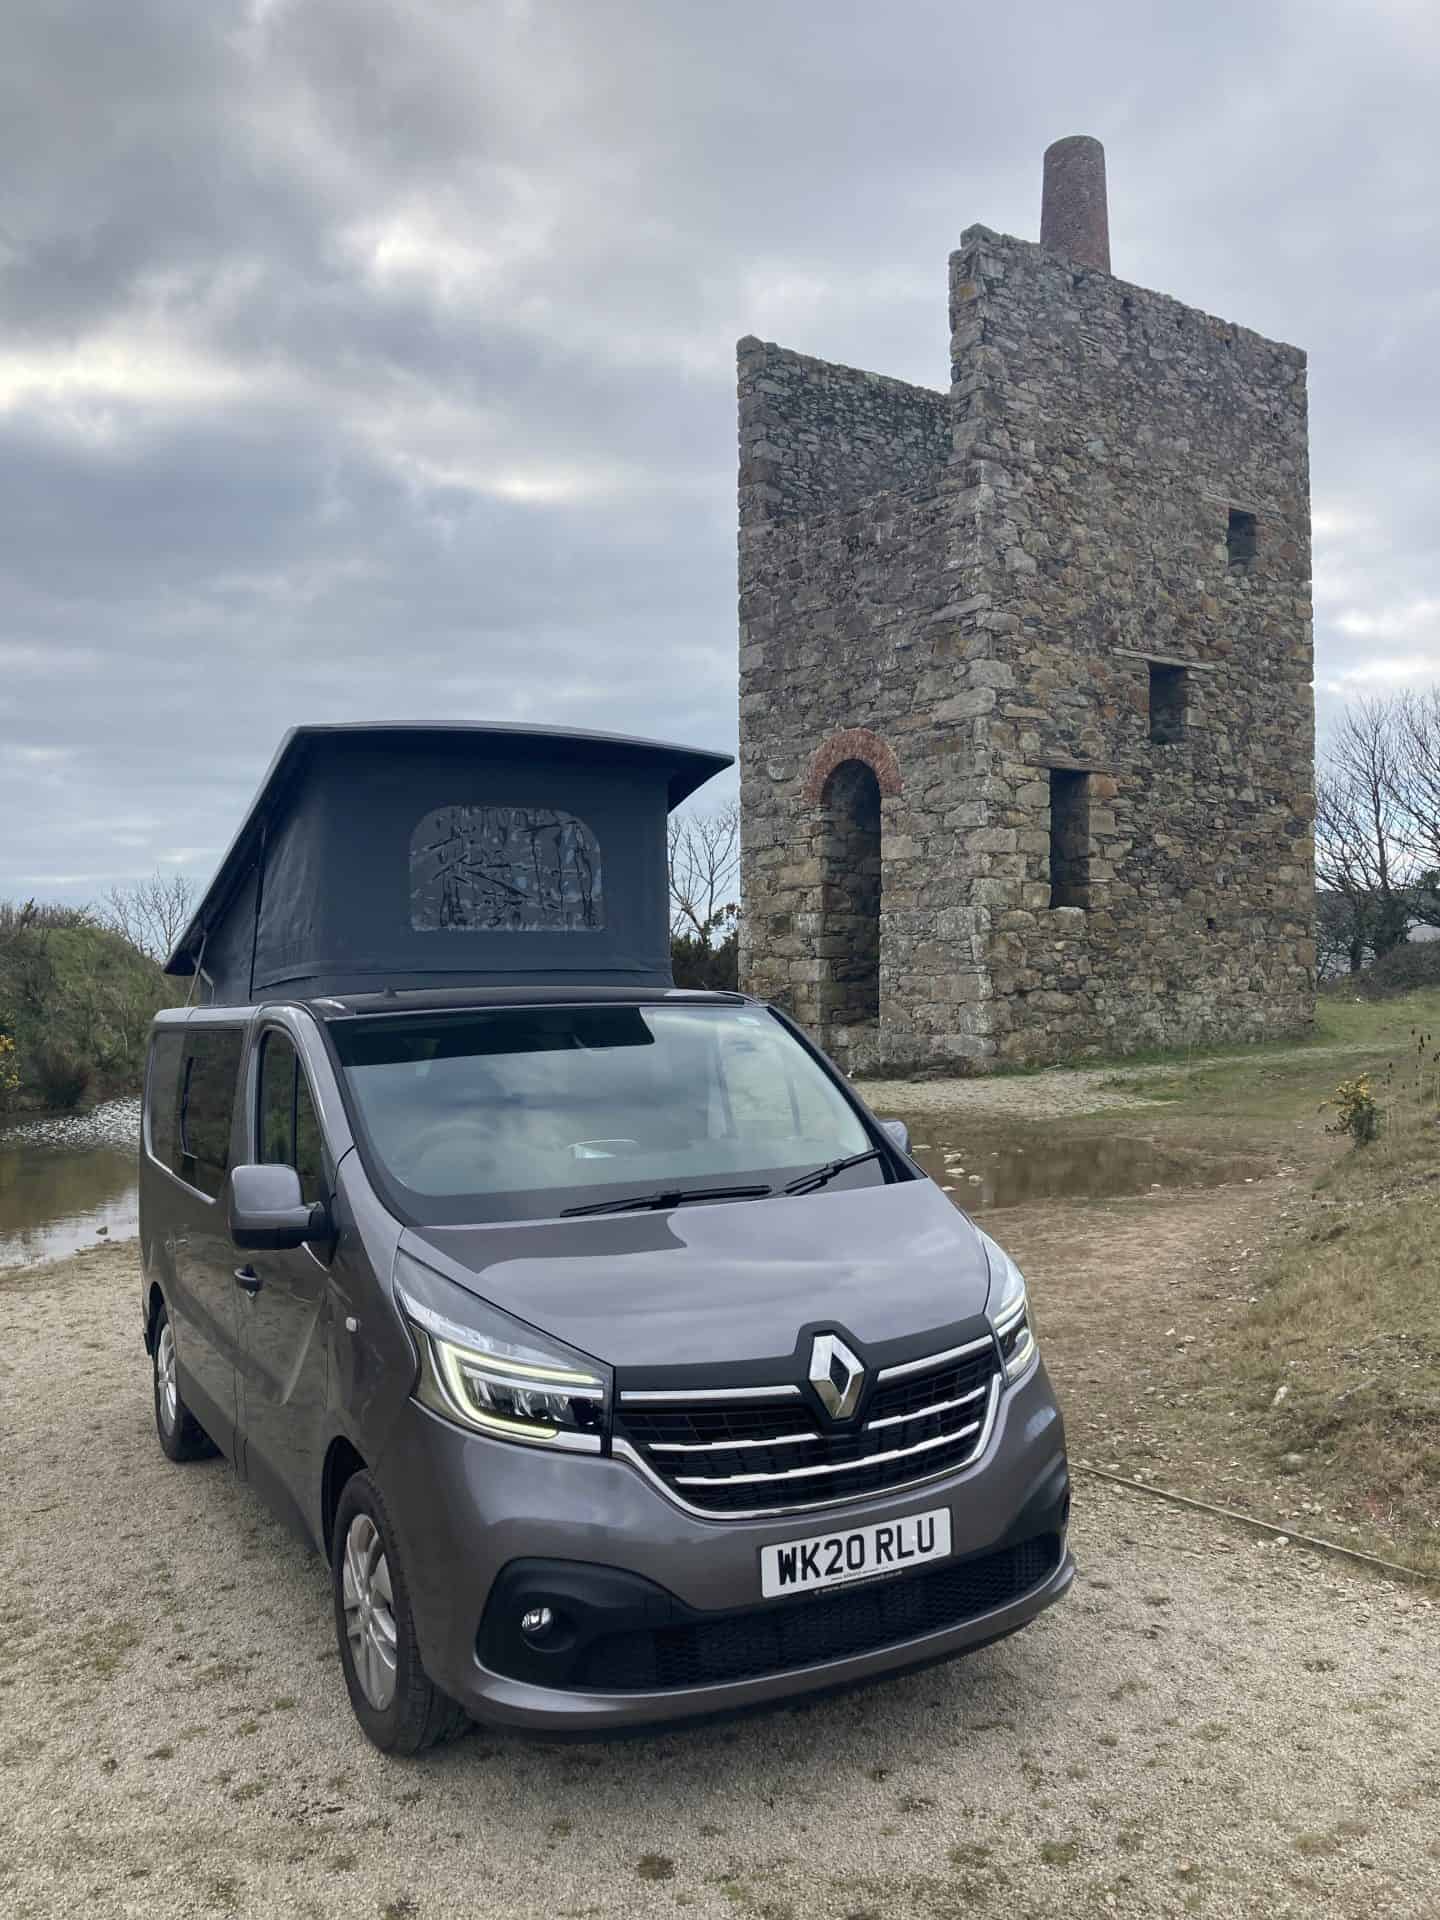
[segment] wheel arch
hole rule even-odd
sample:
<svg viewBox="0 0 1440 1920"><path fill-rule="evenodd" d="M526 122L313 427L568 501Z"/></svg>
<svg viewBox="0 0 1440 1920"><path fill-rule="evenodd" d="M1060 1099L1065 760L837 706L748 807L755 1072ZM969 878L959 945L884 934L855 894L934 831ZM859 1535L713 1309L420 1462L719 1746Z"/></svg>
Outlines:
<svg viewBox="0 0 1440 1920"><path fill-rule="evenodd" d="M328 1559L332 1553L334 1521L345 1486L356 1473L367 1470L368 1462L346 1435L340 1434L332 1439L326 1452L322 1475L321 1500L321 1546Z"/></svg>
<svg viewBox="0 0 1440 1920"><path fill-rule="evenodd" d="M161 1308L166 1306L163 1290L158 1282L152 1280L149 1285L146 1297L144 1336L146 1352L153 1355L156 1336L156 1328Z"/></svg>

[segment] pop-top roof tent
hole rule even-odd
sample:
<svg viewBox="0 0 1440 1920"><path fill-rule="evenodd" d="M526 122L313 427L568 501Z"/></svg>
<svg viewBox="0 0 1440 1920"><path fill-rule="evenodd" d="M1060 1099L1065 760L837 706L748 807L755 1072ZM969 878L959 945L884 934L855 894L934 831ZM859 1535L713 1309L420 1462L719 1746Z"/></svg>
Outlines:
<svg viewBox="0 0 1440 1920"><path fill-rule="evenodd" d="M171 975L201 975L208 1004L476 984L671 985L666 826L669 811L731 762L731 756L622 736L515 726L378 724L297 727L286 734L246 818L166 967Z"/></svg>

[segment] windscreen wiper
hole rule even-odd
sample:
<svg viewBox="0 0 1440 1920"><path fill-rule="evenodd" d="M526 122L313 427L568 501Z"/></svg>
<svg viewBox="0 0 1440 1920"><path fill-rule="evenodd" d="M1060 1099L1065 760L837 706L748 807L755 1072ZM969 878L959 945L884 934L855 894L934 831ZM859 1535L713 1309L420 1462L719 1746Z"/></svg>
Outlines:
<svg viewBox="0 0 1440 1920"><path fill-rule="evenodd" d="M840 1173L851 1168L882 1157L882 1148L873 1148L834 1160L812 1170L787 1183L782 1192L788 1195L799 1194L818 1190Z"/></svg>
<svg viewBox="0 0 1440 1920"><path fill-rule="evenodd" d="M615 1213L634 1210L655 1210L708 1200L718 1201L761 1198L771 1194L772 1188L767 1185L745 1185L725 1188L702 1188L663 1190L641 1195L565 1208L561 1210L561 1217Z"/></svg>

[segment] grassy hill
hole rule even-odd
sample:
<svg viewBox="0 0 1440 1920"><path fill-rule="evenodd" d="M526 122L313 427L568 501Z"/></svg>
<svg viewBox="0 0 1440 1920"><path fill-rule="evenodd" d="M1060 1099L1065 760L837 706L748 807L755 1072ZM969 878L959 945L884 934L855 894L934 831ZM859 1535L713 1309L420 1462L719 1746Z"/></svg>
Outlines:
<svg viewBox="0 0 1440 1920"><path fill-rule="evenodd" d="M78 913L41 909L34 913L0 908L0 1036L10 1044L0 1047L0 1108L71 1108L91 1100L139 1091L148 1026L157 1009L174 1001L174 990L157 965L122 936Z"/></svg>

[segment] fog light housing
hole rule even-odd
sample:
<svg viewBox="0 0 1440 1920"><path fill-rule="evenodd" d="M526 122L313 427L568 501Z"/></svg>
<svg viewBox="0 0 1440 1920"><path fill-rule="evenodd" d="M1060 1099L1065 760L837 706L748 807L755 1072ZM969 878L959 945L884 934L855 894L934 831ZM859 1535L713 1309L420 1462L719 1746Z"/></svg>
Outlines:
<svg viewBox="0 0 1440 1920"><path fill-rule="evenodd" d="M522 1633L532 1640L547 1634L554 1624L555 1617L552 1608L543 1605L525 1610L521 1616L520 1624Z"/></svg>

